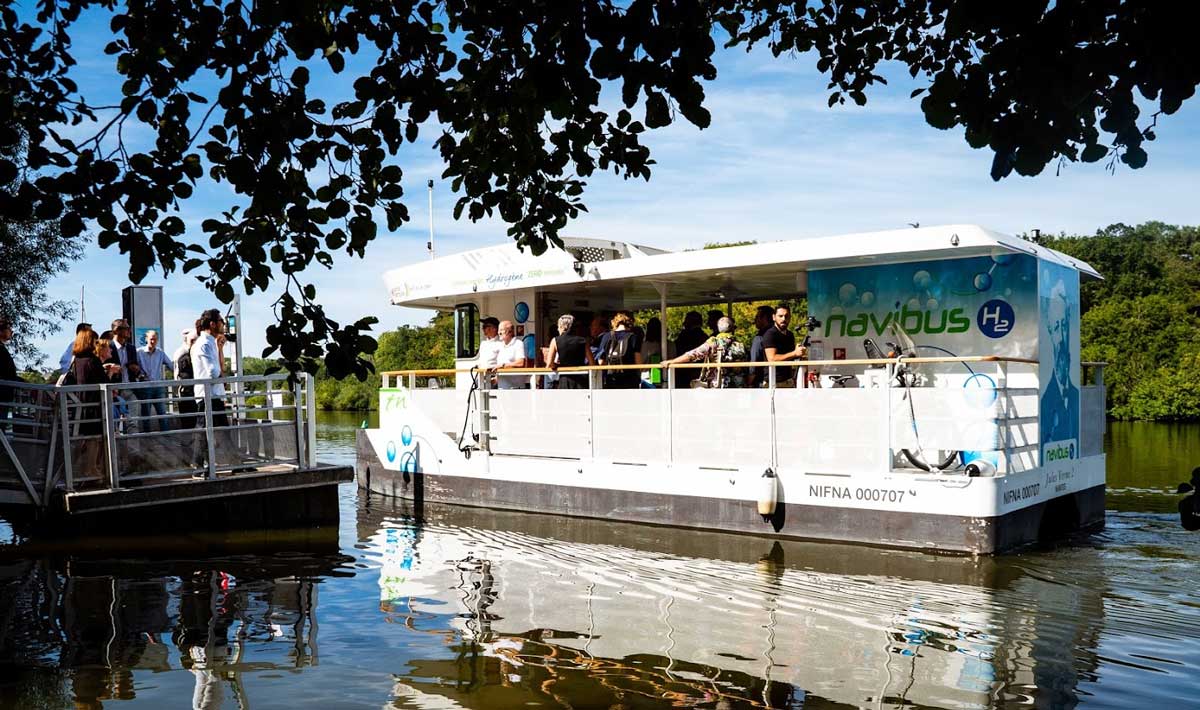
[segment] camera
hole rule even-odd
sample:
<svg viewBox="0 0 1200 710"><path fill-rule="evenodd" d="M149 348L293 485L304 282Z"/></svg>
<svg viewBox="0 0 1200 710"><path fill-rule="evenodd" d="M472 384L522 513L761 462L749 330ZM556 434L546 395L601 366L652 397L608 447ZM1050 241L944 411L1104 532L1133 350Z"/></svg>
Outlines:
<svg viewBox="0 0 1200 710"><path fill-rule="evenodd" d="M796 326L795 330L798 331L804 330L810 333L815 329L822 327L822 322L814 316L809 315L802 324Z"/></svg>

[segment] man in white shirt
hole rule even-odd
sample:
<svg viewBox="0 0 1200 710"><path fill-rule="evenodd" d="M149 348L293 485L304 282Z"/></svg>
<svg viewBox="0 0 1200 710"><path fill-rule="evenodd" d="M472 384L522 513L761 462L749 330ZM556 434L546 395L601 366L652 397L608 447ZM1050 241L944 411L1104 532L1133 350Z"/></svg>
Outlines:
<svg viewBox="0 0 1200 710"><path fill-rule="evenodd" d="M215 379L222 376L223 369L224 321L217 309L203 311L200 321L200 332L190 351L195 380ZM225 427L229 425L224 401L225 391L222 382L212 384L196 384L195 395L203 403L204 398L211 400L213 427Z"/></svg>
<svg viewBox="0 0 1200 710"><path fill-rule="evenodd" d="M493 317L486 317L481 322L483 338L479 348L478 361L478 366L481 370L489 371L497 367L501 344L498 334L499 319Z"/></svg>
<svg viewBox="0 0 1200 710"><path fill-rule="evenodd" d="M157 347L159 337L157 331L151 330L146 333L146 345L138 349L137 354L138 362L147 382L162 382L164 370L174 371L174 362L165 352ZM149 401L141 405L140 415L144 418L150 416L152 412L160 417L164 417L166 413L166 404L163 400L166 396L165 385L141 390L141 398ZM163 433L170 430L170 422L167 418L160 418L149 421L145 427L147 431L156 428Z"/></svg>
<svg viewBox="0 0 1200 710"><path fill-rule="evenodd" d="M523 339L515 338L515 327L512 322L506 320L499 323L499 332L501 344L495 371L519 369L526 366L525 348ZM523 388L527 383L526 379L513 376L498 376L498 385L499 389L516 389Z"/></svg>

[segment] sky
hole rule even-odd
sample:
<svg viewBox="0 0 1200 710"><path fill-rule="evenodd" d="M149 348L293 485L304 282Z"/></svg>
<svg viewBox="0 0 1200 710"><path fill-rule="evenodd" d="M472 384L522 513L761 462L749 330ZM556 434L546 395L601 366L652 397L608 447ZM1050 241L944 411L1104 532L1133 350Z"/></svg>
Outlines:
<svg viewBox="0 0 1200 710"><path fill-rule="evenodd" d="M970 149L959 130L941 131L928 126L910 92L918 85L898 71L884 72L893 83L870 90L867 105L827 107L826 79L816 72L812 55L772 57L767 51L719 50L717 79L705 85L712 126L702 131L683 121L643 135L656 163L651 181L626 181L609 173L592 176L584 196L589 211L568 227L566 235L630 241L668 249L695 248L707 242L745 240L770 241L950 223L973 223L1011 234L1028 232L1089 234L1112 223L1155 220L1177 224L1200 224L1195 188L1200 182L1200 100L1195 99L1174 115L1160 118L1147 167L1135 171L1121 165L1111 174L1103 164L1067 164L1056 176L1053 164L1038 177L1012 176L997 183L990 179L991 151ZM332 271L314 264L310 275L330 316L345 323L370 314L380 319L375 332L428 321L430 312L390 306L381 276L385 270L424 259L429 220L425 182L435 180L432 218L439 255L506 242L506 225L499 221L453 221L454 198L431 142L437 132L428 129L399 158L412 221L390 234L383 223L364 260L337 254ZM99 327L121 314L120 290L128 284L126 256L92 245L70 271L51 281L48 296L77 302L83 285L87 319ZM80 63L74 76L94 105L119 95L120 78L99 49L111 39L104 18L87 18L72 32ZM204 308L221 305L192 276L151 274L142 284L164 286L165 346L169 352L179 344L179 334ZM235 197L226 185L201 184L180 211L192 238L204 242L199 223L231 207ZM242 298L242 332L247 356L260 355L277 292ZM331 103L346 96L346 77L315 75L309 91ZM67 344L75 322L73 317L59 334L37 344L52 364ZM128 144L150 139L145 127L126 134ZM89 125L74 128L68 138L85 136ZM347 74L363 65L351 60Z"/></svg>

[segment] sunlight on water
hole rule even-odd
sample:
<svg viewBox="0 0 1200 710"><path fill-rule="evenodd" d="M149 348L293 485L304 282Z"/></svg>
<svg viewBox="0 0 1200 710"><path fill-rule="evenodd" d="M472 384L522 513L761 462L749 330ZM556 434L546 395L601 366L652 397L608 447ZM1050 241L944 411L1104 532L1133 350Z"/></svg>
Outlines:
<svg viewBox="0 0 1200 710"><path fill-rule="evenodd" d="M342 524L338 532L299 531L210 543L188 538L173 549L138 553L136 539L85 553L33 541L0 549L0 707L204 707L580 708L1065 707L1192 707L1200 693L1200 594L1196 590L1200 537L1179 529L1168 488L1189 469L1200 429L1151 430L1121 424L1110 431L1110 478L1115 489L1105 533L1042 550L998 558L952 557L430 505L416 518L410 504L363 495L350 484L341 489ZM360 416L323 416L319 452L324 460L350 462ZM1111 449L1148 443L1166 446L1177 458L1141 461L1148 454Z"/></svg>

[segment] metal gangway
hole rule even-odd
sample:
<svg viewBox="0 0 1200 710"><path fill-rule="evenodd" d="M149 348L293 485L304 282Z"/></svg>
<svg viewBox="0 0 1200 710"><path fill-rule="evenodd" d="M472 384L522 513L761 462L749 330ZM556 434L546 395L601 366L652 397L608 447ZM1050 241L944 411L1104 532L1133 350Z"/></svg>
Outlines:
<svg viewBox="0 0 1200 710"><path fill-rule="evenodd" d="M0 382L0 505L48 509L58 498L65 513L82 508L84 499L102 500L112 493L139 491L138 506L206 496L204 485L243 479L272 477L270 485L258 480L255 491L288 484L296 475L334 467L323 466L316 461L315 428L315 390L312 376L305 374L289 384L286 373L198 380L60 386L17 382ZM211 399L182 395L183 387L225 385L224 412ZM247 492L245 486L212 488L212 495L234 495ZM108 507L119 506L110 495ZM186 496L176 489L187 484ZM309 475L304 485L315 485Z"/></svg>

